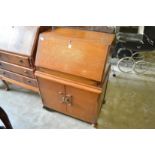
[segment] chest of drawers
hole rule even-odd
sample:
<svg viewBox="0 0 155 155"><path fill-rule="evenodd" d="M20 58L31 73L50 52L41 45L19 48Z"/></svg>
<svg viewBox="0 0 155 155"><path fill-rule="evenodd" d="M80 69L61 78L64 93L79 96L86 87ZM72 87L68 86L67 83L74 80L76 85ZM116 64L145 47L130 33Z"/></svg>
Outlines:
<svg viewBox="0 0 155 155"><path fill-rule="evenodd" d="M112 43L114 39L114 35L110 34L95 32L73 29L63 28L59 28L52 31L48 31L40 34L39 39L38 47L35 64L36 68L35 74L37 79L40 92L44 106L82 120L91 123L95 124L103 101L106 90L107 80L108 82L109 67L110 69L108 62L109 48Z"/></svg>
<svg viewBox="0 0 155 155"><path fill-rule="evenodd" d="M0 79L23 87L34 91L38 91L37 81L36 80L34 74L34 68L35 70L34 64L36 52L36 48L38 39L39 31L39 27L29 26L21 27L23 26L10 26L6 27L0 27Z"/></svg>

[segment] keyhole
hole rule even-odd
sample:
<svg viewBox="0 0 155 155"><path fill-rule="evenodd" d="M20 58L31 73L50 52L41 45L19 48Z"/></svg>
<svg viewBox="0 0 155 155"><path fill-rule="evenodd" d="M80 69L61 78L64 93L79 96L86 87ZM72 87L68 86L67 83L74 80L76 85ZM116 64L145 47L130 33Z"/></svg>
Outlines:
<svg viewBox="0 0 155 155"><path fill-rule="evenodd" d="M68 43L68 48L72 48L72 41L70 39Z"/></svg>
<svg viewBox="0 0 155 155"><path fill-rule="evenodd" d="M70 99L68 98L66 98L66 102L70 102Z"/></svg>

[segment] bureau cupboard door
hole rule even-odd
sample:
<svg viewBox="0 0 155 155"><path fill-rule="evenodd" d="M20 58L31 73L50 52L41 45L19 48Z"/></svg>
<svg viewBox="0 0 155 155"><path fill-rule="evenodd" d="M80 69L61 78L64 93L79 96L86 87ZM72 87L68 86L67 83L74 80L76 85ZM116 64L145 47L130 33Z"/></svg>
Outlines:
<svg viewBox="0 0 155 155"><path fill-rule="evenodd" d="M98 98L99 94L98 94L87 91L75 88L76 87L66 86L65 85L66 91L66 97L68 98L67 109L67 113L72 116L91 123L96 123L97 117ZM67 99L66 100L67 102Z"/></svg>
<svg viewBox="0 0 155 155"><path fill-rule="evenodd" d="M62 112L66 112L66 104L63 103L64 95L65 97L65 92L64 85L54 82L50 80L39 77L37 77L39 87L41 96L43 101L44 106L52 109L58 111Z"/></svg>

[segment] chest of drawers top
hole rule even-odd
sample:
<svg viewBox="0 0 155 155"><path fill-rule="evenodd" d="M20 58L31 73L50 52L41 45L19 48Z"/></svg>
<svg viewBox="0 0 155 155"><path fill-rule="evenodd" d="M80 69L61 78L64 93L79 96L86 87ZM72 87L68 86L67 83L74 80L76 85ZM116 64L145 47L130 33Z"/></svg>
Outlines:
<svg viewBox="0 0 155 155"><path fill-rule="evenodd" d="M3 27L4 26L0 27L0 51L6 52L8 53L15 54L23 56L31 57L33 54L35 46L35 42L36 42L39 31L39 27L33 26L7 26Z"/></svg>

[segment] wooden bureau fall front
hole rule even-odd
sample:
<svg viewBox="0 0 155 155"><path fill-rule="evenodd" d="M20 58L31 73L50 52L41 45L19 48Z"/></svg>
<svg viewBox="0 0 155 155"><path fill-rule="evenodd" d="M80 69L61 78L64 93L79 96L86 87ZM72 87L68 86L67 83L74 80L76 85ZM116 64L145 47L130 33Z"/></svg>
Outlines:
<svg viewBox="0 0 155 155"><path fill-rule="evenodd" d="M35 64L36 68L35 74L37 79L41 97L44 105L46 107L63 113L82 120L91 123L95 124L103 101L107 83L108 79L109 72L110 66L108 62L109 48L112 43L114 39L114 34L109 34L75 29L61 28L57 28L57 29L41 33L39 37L38 47L37 51Z"/></svg>

